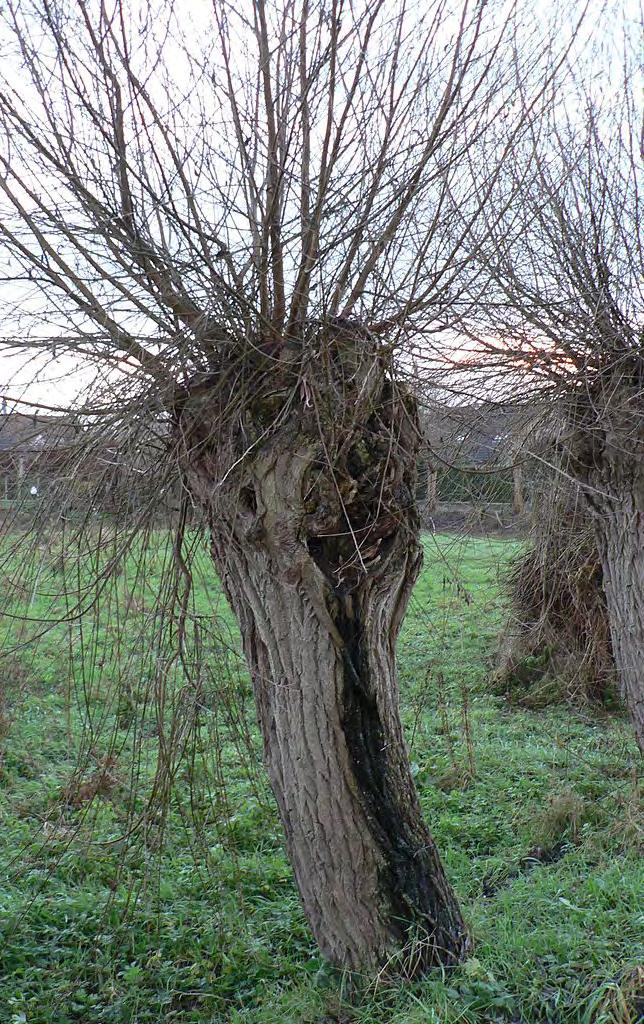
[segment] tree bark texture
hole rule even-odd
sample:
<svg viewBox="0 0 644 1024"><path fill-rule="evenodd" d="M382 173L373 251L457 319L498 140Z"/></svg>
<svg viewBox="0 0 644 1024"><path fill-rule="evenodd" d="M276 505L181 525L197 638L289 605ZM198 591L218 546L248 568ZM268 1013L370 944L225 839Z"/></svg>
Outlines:
<svg viewBox="0 0 644 1024"><path fill-rule="evenodd" d="M178 406L177 427L183 450L184 477L194 498L208 512L214 562L239 623L253 683L267 769L285 833L287 850L308 921L324 957L350 970L383 966L411 974L432 965L452 965L464 957L469 940L457 903L422 815L410 769L399 713L395 647L400 625L422 561L414 497L418 429L414 402L394 386L387 364L365 331L336 327L318 330L314 356L290 352L259 376L232 416L213 388L196 389Z"/></svg>
<svg viewBox="0 0 644 1024"><path fill-rule="evenodd" d="M438 508L438 474L431 462L421 455L418 461L418 484L416 492L416 497L422 526L426 524L426 518L431 516Z"/></svg>
<svg viewBox="0 0 644 1024"><path fill-rule="evenodd" d="M425 508L428 513L436 512L438 508L438 472L430 466L427 475L427 492L425 502Z"/></svg>
<svg viewBox="0 0 644 1024"><path fill-rule="evenodd" d="M620 502L604 500L597 515L596 526L603 572L603 580L610 623L613 652L620 682L621 695L632 719L639 748L644 754L644 510L635 508L630 495L625 494Z"/></svg>
<svg viewBox="0 0 644 1024"><path fill-rule="evenodd" d="M621 394L617 388L614 393L622 399L618 407L605 409L599 423L578 433L573 446L572 468L584 486L587 500L593 512L609 619L613 651L620 684L621 695L632 719L639 748L644 754L644 413L641 409L641 400L629 400L629 391Z"/></svg>

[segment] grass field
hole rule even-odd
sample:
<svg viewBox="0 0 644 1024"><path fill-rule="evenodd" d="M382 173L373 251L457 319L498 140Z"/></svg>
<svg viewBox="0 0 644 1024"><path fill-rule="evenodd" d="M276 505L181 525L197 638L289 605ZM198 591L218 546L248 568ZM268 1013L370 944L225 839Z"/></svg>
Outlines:
<svg viewBox="0 0 644 1024"><path fill-rule="evenodd" d="M142 574L127 566L92 618L55 627L35 644L25 644L27 632L65 604L57 580L65 568L44 541L42 564L20 591L5 594L0 722L0 1024L160 1024L243 1024L456 1024L460 1022L634 1024L644 1006L644 948L643 883L634 748L627 723L616 715L577 715L559 706L531 712L491 694L487 679L504 612L497 577L516 547L512 542L439 538L426 541L426 561L401 638L399 651L403 712L423 806L475 937L475 953L464 967L407 984L341 977L318 959L299 906L262 769L247 677L236 659L234 629L206 560L193 599L203 647L199 680L182 678L168 648L162 658L149 639L159 624L158 594L166 555L160 539ZM217 635L206 633L214 603L222 616ZM168 743L176 755L168 753L161 775L158 762ZM31 626L12 616L27 608Z"/></svg>

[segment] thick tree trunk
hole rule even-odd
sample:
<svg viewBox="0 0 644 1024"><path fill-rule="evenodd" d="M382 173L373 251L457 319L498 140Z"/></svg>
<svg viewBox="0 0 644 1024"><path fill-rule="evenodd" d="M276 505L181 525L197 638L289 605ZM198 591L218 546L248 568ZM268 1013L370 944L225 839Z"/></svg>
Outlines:
<svg viewBox="0 0 644 1024"><path fill-rule="evenodd" d="M266 430L276 391L275 379L262 397L255 391L251 415L246 408L241 462L239 426L222 463L227 441L205 396L195 405L194 394L181 408L178 421L185 448L185 476L193 496L209 511L214 561L239 623L252 676L268 772L286 837L287 848L307 918L322 952L332 963L353 969L386 965L407 972L459 962L467 951L467 932L433 840L423 820L410 769L399 715L395 657L396 638L421 561L417 516L413 505L416 441L414 404L397 394L372 348L357 362L324 362L314 373L299 371L297 387L279 398L279 408L289 413Z"/></svg>
<svg viewBox="0 0 644 1024"><path fill-rule="evenodd" d="M430 466L428 470L427 481L427 492L425 505L428 513L436 512L438 508L438 472Z"/></svg>
<svg viewBox="0 0 644 1024"><path fill-rule="evenodd" d="M614 658L619 678L621 694L632 719L639 748L644 753L644 416L639 388L634 393L628 380L615 376L605 390L611 403L597 397L571 444L571 468L583 485L588 502L593 512L602 570Z"/></svg>
<svg viewBox="0 0 644 1024"><path fill-rule="evenodd" d="M644 509L636 507L636 496L625 486L620 496L596 492L592 497L597 538L603 573L603 582L609 619L613 652L620 682L621 695L632 719L639 748L644 754Z"/></svg>
<svg viewBox="0 0 644 1024"><path fill-rule="evenodd" d="M247 660L252 672L267 767L286 836L288 853L309 922L322 953L335 963L355 968L380 962L409 942L409 959L418 958L419 963L451 963L461 958L463 925L434 844L424 824L410 773L399 716L395 666L395 639L419 562L415 544L389 555L386 570L348 595L334 595L312 552L294 552L288 539L289 497L302 471L296 456L280 462L258 496L258 507L264 507L267 486L273 508L271 530L279 536L262 550L240 550L225 530L213 528L213 551L218 569L241 626Z"/></svg>
<svg viewBox="0 0 644 1024"><path fill-rule="evenodd" d="M425 458L421 457L418 462L418 484L416 495L422 526L428 525L427 519L431 520L431 516L437 509L438 474L431 463Z"/></svg>

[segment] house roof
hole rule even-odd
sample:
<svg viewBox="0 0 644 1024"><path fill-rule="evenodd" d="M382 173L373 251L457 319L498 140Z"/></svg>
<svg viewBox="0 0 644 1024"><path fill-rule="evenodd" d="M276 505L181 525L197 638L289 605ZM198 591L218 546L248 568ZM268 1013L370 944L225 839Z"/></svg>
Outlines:
<svg viewBox="0 0 644 1024"><path fill-rule="evenodd" d="M77 433L75 426L63 417L32 415L16 412L5 413L0 414L0 452L10 452L25 453L51 450L70 443Z"/></svg>
<svg viewBox="0 0 644 1024"><path fill-rule="evenodd" d="M422 429L430 454L436 455L440 460L450 464L464 463L482 466L498 461L501 453L507 454L526 423L526 411L514 405L488 402L479 402L461 405L433 404L425 407L421 414Z"/></svg>

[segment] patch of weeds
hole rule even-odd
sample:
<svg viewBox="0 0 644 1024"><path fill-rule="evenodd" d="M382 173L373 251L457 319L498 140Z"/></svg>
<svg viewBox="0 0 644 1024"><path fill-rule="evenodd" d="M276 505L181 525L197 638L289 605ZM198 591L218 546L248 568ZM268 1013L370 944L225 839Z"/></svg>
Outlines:
<svg viewBox="0 0 644 1024"><path fill-rule="evenodd" d="M641 1024L644 1019L644 966L639 965L627 968L621 972L618 978L606 982L595 991L587 1001L583 1018L583 1024Z"/></svg>
<svg viewBox="0 0 644 1024"><path fill-rule="evenodd" d="M448 793L454 790L464 790L469 786L474 777L470 771L463 765L456 765L445 772L436 779L436 787L443 792Z"/></svg>
<svg viewBox="0 0 644 1024"><path fill-rule="evenodd" d="M639 779L634 779L631 787L624 792L616 793L613 807L613 819L610 829L611 835L615 837L625 849L632 848L644 855L644 806L642 785Z"/></svg>
<svg viewBox="0 0 644 1024"><path fill-rule="evenodd" d="M518 866L514 868L504 866L504 867L491 873L483 878L481 888L481 894L487 898L493 897L503 887L509 884L515 879L539 866L547 866L555 864L565 856L571 848L570 844L565 841L560 841L549 847L535 846L519 860Z"/></svg>
<svg viewBox="0 0 644 1024"><path fill-rule="evenodd" d="M95 770L86 777L75 775L63 788L61 792L61 800L69 806L77 809L94 800L97 796L104 797L110 797L119 784L116 754L107 754L98 758Z"/></svg>
<svg viewBox="0 0 644 1024"><path fill-rule="evenodd" d="M583 824L595 821L597 817L597 810L593 803L572 791L557 793L550 797L546 806L532 818L531 829L535 842L544 848L565 840L575 845L579 840Z"/></svg>

